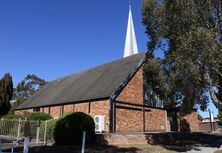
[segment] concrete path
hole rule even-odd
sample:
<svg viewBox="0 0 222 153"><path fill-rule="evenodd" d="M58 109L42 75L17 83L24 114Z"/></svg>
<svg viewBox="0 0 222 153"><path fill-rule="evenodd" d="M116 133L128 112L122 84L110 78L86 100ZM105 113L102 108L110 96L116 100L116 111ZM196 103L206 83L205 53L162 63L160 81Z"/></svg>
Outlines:
<svg viewBox="0 0 222 153"><path fill-rule="evenodd" d="M218 148L212 147L198 147L190 151L185 152L187 153L213 153L218 150Z"/></svg>
<svg viewBox="0 0 222 153"><path fill-rule="evenodd" d="M213 153L218 150L220 149L218 148L220 148L222 144L222 140L219 140L215 142L211 144L210 144L207 146L201 146L193 147L195 148L190 151L185 152L187 153Z"/></svg>

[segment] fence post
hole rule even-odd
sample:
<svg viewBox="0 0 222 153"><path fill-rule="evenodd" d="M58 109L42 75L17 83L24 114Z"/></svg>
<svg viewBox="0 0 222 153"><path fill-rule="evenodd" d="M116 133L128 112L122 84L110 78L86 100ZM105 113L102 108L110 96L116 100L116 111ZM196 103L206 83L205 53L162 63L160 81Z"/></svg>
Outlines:
<svg viewBox="0 0 222 153"><path fill-rule="evenodd" d="M83 135L82 144L82 148L81 153L84 153L85 151L85 143L86 135L86 131L83 131Z"/></svg>
<svg viewBox="0 0 222 153"><path fill-rule="evenodd" d="M46 145L46 140L47 128L48 120L46 120L45 123L44 136L44 145Z"/></svg>
<svg viewBox="0 0 222 153"><path fill-rule="evenodd" d="M0 139L0 153L2 150L2 139Z"/></svg>
<svg viewBox="0 0 222 153"><path fill-rule="evenodd" d="M21 118L19 118L18 126L17 131L17 143L20 137L21 125Z"/></svg>
<svg viewBox="0 0 222 153"><path fill-rule="evenodd" d="M25 136L24 143L23 153L28 153L29 139L30 138L26 137Z"/></svg>
<svg viewBox="0 0 222 153"><path fill-rule="evenodd" d="M36 143L39 144L39 140L40 128L40 121L38 121L37 126L36 139Z"/></svg>
<svg viewBox="0 0 222 153"><path fill-rule="evenodd" d="M2 129L3 128L3 126L1 122L4 120L3 118L0 118L0 129ZM2 130L0 130L0 135L3 134ZM0 141L1 141L1 140ZM1 148L0 148L1 149ZM1 151L1 150L0 151Z"/></svg>

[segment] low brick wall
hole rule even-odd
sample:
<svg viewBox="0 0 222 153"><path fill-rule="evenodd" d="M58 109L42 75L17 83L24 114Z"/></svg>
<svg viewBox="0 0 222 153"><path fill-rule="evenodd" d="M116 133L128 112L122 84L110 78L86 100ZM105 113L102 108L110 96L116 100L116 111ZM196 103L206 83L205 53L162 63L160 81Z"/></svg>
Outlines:
<svg viewBox="0 0 222 153"><path fill-rule="evenodd" d="M202 122L204 123L199 123L200 127L200 131L205 132L211 132L211 125L210 122ZM213 125L213 129L212 130L214 131L218 130L219 126L219 123L218 122L214 122Z"/></svg>
<svg viewBox="0 0 222 153"><path fill-rule="evenodd" d="M149 141L147 140L146 135L141 133L142 134L98 134L97 137L97 142L100 144L107 144L111 145L116 144L148 144Z"/></svg>
<svg viewBox="0 0 222 153"><path fill-rule="evenodd" d="M200 143L205 143L212 142L219 139L222 139L222 136L220 135L207 134L198 132L165 132L161 133L118 133L108 134L110 133L104 134L97 134L97 143L100 144L114 145L119 144L152 144L169 145L173 145L179 142L194 141Z"/></svg>

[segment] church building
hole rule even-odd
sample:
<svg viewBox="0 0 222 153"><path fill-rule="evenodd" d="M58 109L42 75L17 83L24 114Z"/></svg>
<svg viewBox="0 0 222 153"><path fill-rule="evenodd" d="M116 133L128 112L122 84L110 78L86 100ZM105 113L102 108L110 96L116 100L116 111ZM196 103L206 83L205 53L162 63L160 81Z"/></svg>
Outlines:
<svg viewBox="0 0 222 153"><path fill-rule="evenodd" d="M90 115L94 118L97 117L103 120L102 132L160 132L173 131L177 130L177 124L176 113L164 108L163 101L159 100L155 102L151 102L151 99L144 85L143 67L146 57L146 52L138 53L137 45L131 10L130 7L125 45L124 58L107 63L84 71L63 77L48 83L32 96L18 107L15 114L24 114L28 112L42 112L50 114L52 117L56 118L67 112L76 112L78 111L86 113ZM198 128L192 117L190 125L192 131L198 131Z"/></svg>

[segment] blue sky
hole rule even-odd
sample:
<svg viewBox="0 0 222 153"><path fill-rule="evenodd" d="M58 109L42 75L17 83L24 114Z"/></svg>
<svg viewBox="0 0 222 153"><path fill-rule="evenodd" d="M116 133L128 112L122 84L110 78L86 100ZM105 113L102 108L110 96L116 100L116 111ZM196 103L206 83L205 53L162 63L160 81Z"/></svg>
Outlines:
<svg viewBox="0 0 222 153"><path fill-rule="evenodd" d="M1 57L0 68L0 76L7 72L12 74L15 86L20 81L28 74L34 74L49 81L70 74L123 57L123 54L128 16L128 4L129 0L114 0L110 1L104 0L95 0L97 1L88 0L84 1L80 0L38 0L34 1L26 0L0 0L0 53ZM142 4L142 0L132 0L132 10L139 51L146 51L146 43L148 39L145 33L145 28L142 24L141 8ZM211 106L214 111L216 110Z"/></svg>

